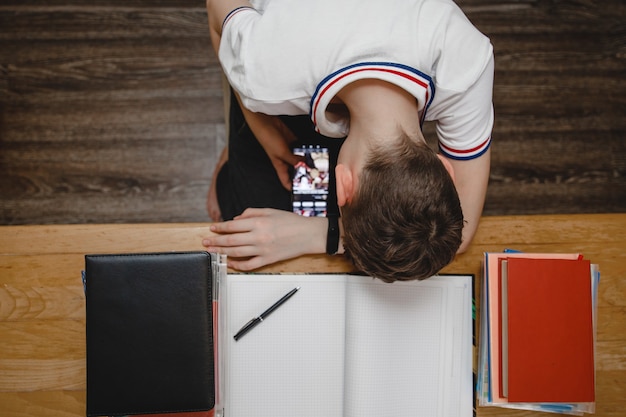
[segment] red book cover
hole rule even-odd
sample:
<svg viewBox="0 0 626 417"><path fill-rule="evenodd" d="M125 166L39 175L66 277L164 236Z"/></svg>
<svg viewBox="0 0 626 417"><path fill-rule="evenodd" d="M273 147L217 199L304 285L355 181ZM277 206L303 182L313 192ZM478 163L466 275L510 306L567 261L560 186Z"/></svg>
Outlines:
<svg viewBox="0 0 626 417"><path fill-rule="evenodd" d="M495 403L505 403L509 400L503 396L501 367L504 366L501 362L501 348L506 342L502 340L501 329L502 331L502 322L500 314L501 305L502 301L501 296L501 261L510 258L555 259L567 259L574 260L583 258L580 253L534 253L486 252L484 259L484 282L487 292L486 296L488 301L487 310L489 334L488 340L489 360L490 388L491 400Z"/></svg>
<svg viewBox="0 0 626 417"><path fill-rule="evenodd" d="M592 306L590 268L590 262L586 260L568 260L509 258L507 267L508 283L507 299L508 309L508 402L593 402L595 396Z"/></svg>

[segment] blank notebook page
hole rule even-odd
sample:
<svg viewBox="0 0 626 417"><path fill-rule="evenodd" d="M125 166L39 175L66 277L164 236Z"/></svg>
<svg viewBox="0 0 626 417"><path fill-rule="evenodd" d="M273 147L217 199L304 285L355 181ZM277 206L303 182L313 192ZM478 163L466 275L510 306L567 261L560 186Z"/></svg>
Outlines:
<svg viewBox="0 0 626 417"><path fill-rule="evenodd" d="M225 415L231 417L335 417L342 417L343 401L343 377L345 284L340 278L328 276L276 276L229 275L228 279L231 304L227 306L229 327L228 344L230 355L230 377L225 383L226 394ZM298 286L302 287L298 292L256 327L237 341L232 336L249 320L259 315L290 290Z"/></svg>
<svg viewBox="0 0 626 417"><path fill-rule="evenodd" d="M378 417L449 416L472 415L471 316L471 280L454 277L436 277L420 282L407 283L397 282L391 285L373 281L368 285L349 285L347 297L346 372L346 417L373 415ZM440 285L443 279L459 281L457 285L451 288Z"/></svg>

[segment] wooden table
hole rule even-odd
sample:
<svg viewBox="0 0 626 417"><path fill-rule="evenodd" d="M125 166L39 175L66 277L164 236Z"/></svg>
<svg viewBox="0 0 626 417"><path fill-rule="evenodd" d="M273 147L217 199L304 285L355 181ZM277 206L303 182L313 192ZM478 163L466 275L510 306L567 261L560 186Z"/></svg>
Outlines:
<svg viewBox="0 0 626 417"><path fill-rule="evenodd" d="M0 226L0 416L85 416L85 305L80 273L84 266L84 255L88 253L107 253L202 250L201 238L209 232L206 224L109 224L97 225ZM482 253L512 248L530 252L581 252L594 263L600 264L601 272L597 351L597 416L625 416L626 410L626 214L602 214L598 215L557 215L484 217L474 242L469 251L459 257L442 272L480 273ZM342 257L308 256L263 268L268 272L346 272L351 267ZM544 413L516 411L490 407L478 409L479 416L538 416Z"/></svg>

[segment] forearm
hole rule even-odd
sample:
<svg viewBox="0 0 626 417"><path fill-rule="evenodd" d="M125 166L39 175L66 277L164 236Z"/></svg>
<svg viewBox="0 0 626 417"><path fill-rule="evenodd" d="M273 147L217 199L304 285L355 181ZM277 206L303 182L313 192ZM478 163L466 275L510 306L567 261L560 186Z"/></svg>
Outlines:
<svg viewBox="0 0 626 417"><path fill-rule="evenodd" d="M477 159L466 161L449 160L452 165L455 172L456 180L456 186L464 216L465 223L463 231L463 240L458 252L461 253L465 251L471 243L477 230L482 213L487 190L490 168L490 149L487 152Z"/></svg>
<svg viewBox="0 0 626 417"><path fill-rule="evenodd" d="M276 137L275 132L278 131L282 131L283 126L278 116L269 115L262 113L254 112L245 107L242 102L239 93L234 89L234 94L240 107L245 120L248 126L255 136L261 143L265 147L264 139L268 137ZM286 130L285 131L288 135L290 140L293 140L295 137L290 131Z"/></svg>

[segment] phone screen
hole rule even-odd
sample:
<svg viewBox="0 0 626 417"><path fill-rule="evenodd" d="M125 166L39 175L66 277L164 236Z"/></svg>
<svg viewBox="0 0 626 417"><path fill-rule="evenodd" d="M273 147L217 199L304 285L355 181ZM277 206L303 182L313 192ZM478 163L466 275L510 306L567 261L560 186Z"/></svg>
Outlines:
<svg viewBox="0 0 626 417"><path fill-rule="evenodd" d="M325 217L327 213L327 204L329 189L329 154L328 149L317 145L301 146L294 149L294 154L302 156L302 160L294 167L294 171L292 189L292 200L293 212L308 217Z"/></svg>

